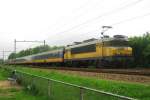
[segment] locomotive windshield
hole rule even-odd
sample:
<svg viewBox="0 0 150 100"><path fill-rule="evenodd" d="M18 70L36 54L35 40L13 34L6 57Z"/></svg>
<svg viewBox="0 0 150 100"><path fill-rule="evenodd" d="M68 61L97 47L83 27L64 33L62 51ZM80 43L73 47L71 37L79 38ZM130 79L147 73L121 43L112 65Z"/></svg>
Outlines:
<svg viewBox="0 0 150 100"><path fill-rule="evenodd" d="M105 43L109 46L118 46L116 47L121 46L125 46L125 47L129 46L129 45L128 41L122 40L113 40L111 41L107 42L109 43Z"/></svg>

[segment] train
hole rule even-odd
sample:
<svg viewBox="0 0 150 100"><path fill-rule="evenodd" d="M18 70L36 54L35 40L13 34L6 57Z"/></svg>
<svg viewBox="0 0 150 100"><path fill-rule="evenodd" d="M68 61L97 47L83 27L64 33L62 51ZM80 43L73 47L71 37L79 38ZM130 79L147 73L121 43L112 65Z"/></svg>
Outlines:
<svg viewBox="0 0 150 100"><path fill-rule="evenodd" d="M9 59L7 62L7 64L19 64L38 65L46 65L57 64L63 66L71 66L80 67L85 66L83 67L90 66L94 66L98 68L101 67L108 67L108 68L113 66L117 67L126 66L125 64L126 64L132 60L132 47L130 47L128 42L129 42L127 37L122 35L114 35L113 37L105 36L101 39L96 39L94 38L82 41L83 42L74 42L73 44L65 46L64 48L50 51L45 52L27 56L14 59Z"/></svg>

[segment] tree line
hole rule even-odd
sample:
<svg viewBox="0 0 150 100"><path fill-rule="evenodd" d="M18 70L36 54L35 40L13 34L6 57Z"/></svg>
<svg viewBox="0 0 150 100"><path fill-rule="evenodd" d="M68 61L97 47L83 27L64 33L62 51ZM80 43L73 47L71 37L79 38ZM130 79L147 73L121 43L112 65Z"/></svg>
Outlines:
<svg viewBox="0 0 150 100"><path fill-rule="evenodd" d="M63 48L63 46L54 46L52 47L48 45L43 46L43 45L39 46L38 46L34 48L30 48L25 50L21 50L21 51L15 54L16 53L11 53L8 58L8 59L12 59L21 57L35 54L44 52L57 49Z"/></svg>
<svg viewBox="0 0 150 100"><path fill-rule="evenodd" d="M137 36L129 38L129 45L132 47L133 51L133 60L132 67L150 67L150 33L146 32L148 33L143 34L145 35L139 36L137 38Z"/></svg>

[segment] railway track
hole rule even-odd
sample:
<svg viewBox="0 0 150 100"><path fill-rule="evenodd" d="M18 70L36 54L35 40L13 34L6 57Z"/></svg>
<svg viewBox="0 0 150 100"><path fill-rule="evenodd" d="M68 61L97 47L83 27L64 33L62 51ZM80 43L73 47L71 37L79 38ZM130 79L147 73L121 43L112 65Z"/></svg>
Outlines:
<svg viewBox="0 0 150 100"><path fill-rule="evenodd" d="M32 68L35 68L48 69L63 70L77 71L88 72L102 73L106 73L119 74L133 75L137 75L150 76L150 69L105 69L101 68L103 69L98 69L84 68L77 68L63 67L50 67L36 66L32 66Z"/></svg>

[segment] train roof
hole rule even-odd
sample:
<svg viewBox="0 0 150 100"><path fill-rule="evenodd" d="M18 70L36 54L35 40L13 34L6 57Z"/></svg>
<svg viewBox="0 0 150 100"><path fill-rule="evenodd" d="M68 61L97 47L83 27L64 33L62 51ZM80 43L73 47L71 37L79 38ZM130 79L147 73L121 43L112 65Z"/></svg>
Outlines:
<svg viewBox="0 0 150 100"><path fill-rule="evenodd" d="M124 41L128 41L128 38L126 36L118 35L114 35L114 37L110 38L96 39L92 39L94 40L90 39L91 40L93 41L87 41L86 39L86 42L84 41L79 44L75 44L67 46L65 49L69 49L77 47L81 47L82 46L94 44L103 42L117 40Z"/></svg>
<svg viewBox="0 0 150 100"><path fill-rule="evenodd" d="M16 58L16 60L29 58L40 55L46 54L59 52L63 52L63 49L55 49L57 50L48 51L40 53L30 55L22 57Z"/></svg>

